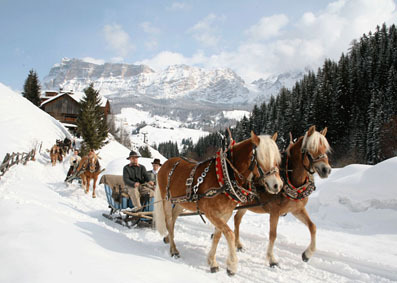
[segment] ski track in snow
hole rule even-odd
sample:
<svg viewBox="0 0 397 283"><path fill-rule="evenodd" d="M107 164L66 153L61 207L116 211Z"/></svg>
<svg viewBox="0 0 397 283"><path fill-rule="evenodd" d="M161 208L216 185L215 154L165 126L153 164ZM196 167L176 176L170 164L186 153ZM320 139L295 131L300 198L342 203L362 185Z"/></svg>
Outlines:
<svg viewBox="0 0 397 283"><path fill-rule="evenodd" d="M103 234L107 231L112 235L118 235L119 246L125 246L125 252L136 252L148 257L159 257L166 261L198 270L202 272L215 282L350 282L390 282L397 281L397 273L386 263L373 262L367 258L354 258L348 256L348 251L344 254L318 249L308 263L301 261L301 254L307 247L296 244L292 239L293 235L284 235L279 232L275 245L274 252L276 257L279 261L280 267L270 268L266 260L268 215L262 215L260 219L266 220L264 225L256 225L254 220L247 216L241 227L241 240L244 246L244 252L238 252L239 264L237 274L233 277L227 277L226 272L227 245L224 237L221 238L217 252L217 261L220 266L220 271L216 274L210 274L206 259L211 243L210 236L213 230L212 225L203 223L198 216L181 217L177 220L175 238L177 246L181 254L181 258L175 260L169 256L169 245L165 245L162 241L162 237L155 231L149 228L137 228L129 229L104 218L101 213L108 212L106 198L103 185L97 185L97 199L91 199L92 190L86 195L78 184L67 185L63 182L68 166L67 159L61 164L52 167L45 152L36 162L30 162L25 166L14 166L0 181L0 198L23 206L28 205L41 206L53 214L74 218L77 225L99 245L107 247L107 239ZM25 196L29 194L28 188L21 188L21 184L26 183L25 177L46 184L50 194L57 194L57 207L48 200ZM307 231L307 244L309 244L309 235ZM228 222L232 228L233 221ZM134 249L130 248L133 241Z"/></svg>

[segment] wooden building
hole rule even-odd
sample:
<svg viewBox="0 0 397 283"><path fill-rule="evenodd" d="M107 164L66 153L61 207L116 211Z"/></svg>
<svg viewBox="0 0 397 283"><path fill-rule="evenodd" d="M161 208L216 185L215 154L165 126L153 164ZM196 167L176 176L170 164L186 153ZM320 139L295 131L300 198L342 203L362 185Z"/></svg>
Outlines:
<svg viewBox="0 0 397 283"><path fill-rule="evenodd" d="M76 127L76 122L80 107L79 101L86 95L82 92L68 92L54 93L54 91L48 91L41 98L42 104L41 102L40 108L49 114L69 128ZM101 96L101 107L105 114L105 118L110 112L110 106L109 101L105 98Z"/></svg>

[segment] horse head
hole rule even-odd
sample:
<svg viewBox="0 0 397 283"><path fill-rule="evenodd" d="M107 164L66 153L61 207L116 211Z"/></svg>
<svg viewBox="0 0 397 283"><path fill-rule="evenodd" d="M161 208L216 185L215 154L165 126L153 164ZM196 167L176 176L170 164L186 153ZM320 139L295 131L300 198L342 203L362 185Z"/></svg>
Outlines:
<svg viewBox="0 0 397 283"><path fill-rule="evenodd" d="M92 173L97 172L95 171L99 170L98 158L97 154L93 151L90 151L88 155L88 170Z"/></svg>
<svg viewBox="0 0 397 283"><path fill-rule="evenodd" d="M271 194L275 194L279 193L282 188L283 183L280 177L278 166L280 163L281 159L278 147L276 143L277 133L276 133L271 137L267 135L256 136L254 132L251 132L251 139L253 146L250 168L253 173L255 182L265 187L266 191Z"/></svg>
<svg viewBox="0 0 397 283"><path fill-rule="evenodd" d="M329 163L327 153L329 153L331 149L329 144L325 136L327 132L327 127L322 130L321 132L317 132L315 127L313 124L306 133L303 139L301 150L303 163L305 168L308 172L312 174L316 171L321 178L327 178L331 172L331 167Z"/></svg>

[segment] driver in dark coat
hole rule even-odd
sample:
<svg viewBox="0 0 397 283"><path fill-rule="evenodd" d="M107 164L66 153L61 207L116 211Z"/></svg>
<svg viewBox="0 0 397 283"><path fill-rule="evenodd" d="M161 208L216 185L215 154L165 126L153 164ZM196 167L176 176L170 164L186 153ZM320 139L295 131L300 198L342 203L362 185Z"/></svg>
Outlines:
<svg viewBox="0 0 397 283"><path fill-rule="evenodd" d="M127 189L127 192L134 206L134 210L139 210L142 208L140 200L140 195L148 195L153 196L154 184L144 166L138 163L139 154L132 149L127 159L131 162L123 167L123 179Z"/></svg>

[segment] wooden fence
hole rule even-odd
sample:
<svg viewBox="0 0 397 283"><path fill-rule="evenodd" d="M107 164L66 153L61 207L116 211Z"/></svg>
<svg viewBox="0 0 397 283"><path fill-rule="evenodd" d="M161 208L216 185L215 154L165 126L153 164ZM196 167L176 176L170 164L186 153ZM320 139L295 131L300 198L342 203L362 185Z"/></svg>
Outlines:
<svg viewBox="0 0 397 283"><path fill-rule="evenodd" d="M20 163L24 165L29 161L31 160L35 161L36 148L29 151L31 152L25 153L26 152L18 153L7 153L3 161L0 166L0 177L2 177L9 169L11 167ZM39 153L41 150L42 143L41 143L39 149Z"/></svg>

